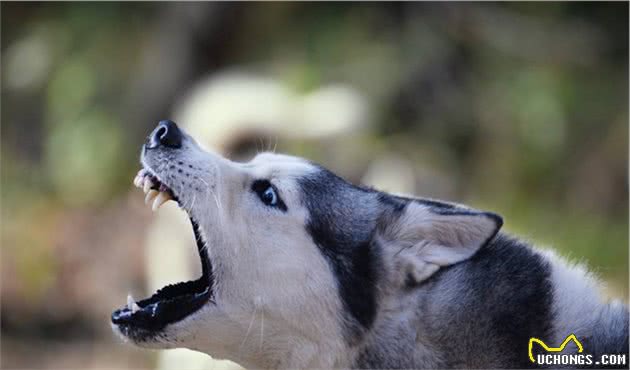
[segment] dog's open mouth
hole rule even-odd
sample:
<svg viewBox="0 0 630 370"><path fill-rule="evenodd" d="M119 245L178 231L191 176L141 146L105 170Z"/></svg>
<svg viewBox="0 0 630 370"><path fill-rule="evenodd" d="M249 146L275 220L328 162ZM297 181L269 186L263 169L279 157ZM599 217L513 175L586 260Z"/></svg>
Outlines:
<svg viewBox="0 0 630 370"><path fill-rule="evenodd" d="M151 331L159 330L167 325L181 320L195 312L205 305L208 301L213 301L213 286L212 265L208 257L207 246L201 232L199 224L189 215L202 265L202 275L198 280L184 282L168 285L160 289L149 298L136 302L129 296L127 305L114 311L111 318L112 322L125 331L132 329L141 329ZM134 181L135 185L143 189L146 194L146 202L154 201L152 207L155 211L160 205L171 199L179 203L178 199L171 189L159 180L157 176L147 170L141 170Z"/></svg>

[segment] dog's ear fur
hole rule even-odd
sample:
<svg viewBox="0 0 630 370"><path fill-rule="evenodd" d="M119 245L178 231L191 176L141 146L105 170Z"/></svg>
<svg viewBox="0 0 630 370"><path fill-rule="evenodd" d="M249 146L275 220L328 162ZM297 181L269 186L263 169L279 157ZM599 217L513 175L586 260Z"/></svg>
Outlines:
<svg viewBox="0 0 630 370"><path fill-rule="evenodd" d="M448 266L466 260L475 254L479 248L496 235L503 223L502 218L495 214L443 203L433 202L410 201L399 216L387 225L385 237L388 243L392 243L390 251L393 252L393 266L396 279L401 283L407 285L421 282L433 274L441 267Z"/></svg>

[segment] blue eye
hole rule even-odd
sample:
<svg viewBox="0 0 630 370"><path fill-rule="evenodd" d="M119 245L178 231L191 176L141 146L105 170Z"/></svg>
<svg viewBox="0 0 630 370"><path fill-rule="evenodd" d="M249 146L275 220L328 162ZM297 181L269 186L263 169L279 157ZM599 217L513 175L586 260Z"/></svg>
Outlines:
<svg viewBox="0 0 630 370"><path fill-rule="evenodd" d="M268 187L261 195L261 199L266 205L275 206L277 205L277 196L274 189L272 187Z"/></svg>
<svg viewBox="0 0 630 370"><path fill-rule="evenodd" d="M287 212L287 207L279 196L275 187L267 180L257 180L252 183L251 189L258 195L263 204L267 206L277 208L283 211Z"/></svg>

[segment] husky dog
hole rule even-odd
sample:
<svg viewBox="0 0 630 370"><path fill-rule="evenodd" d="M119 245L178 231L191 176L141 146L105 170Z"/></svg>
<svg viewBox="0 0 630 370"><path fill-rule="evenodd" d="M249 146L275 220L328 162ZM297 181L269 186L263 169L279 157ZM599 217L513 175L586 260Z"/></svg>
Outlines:
<svg viewBox="0 0 630 370"><path fill-rule="evenodd" d="M523 242L499 232L503 222L499 215L441 201L397 196L352 185L326 169L300 158L263 152L247 163L236 163L206 151L171 121L161 121L142 147L142 168L135 180L155 209L168 200L175 200L190 218L202 266L201 278L164 287L148 298L137 302L132 299L112 314L112 326L122 337L136 345L149 348L187 347L252 368L511 368L538 367L528 357L529 338L537 338L551 346L558 346L570 333L580 340L586 354L628 354L628 309L620 302L603 303L598 296L598 283L584 268L568 265L552 253L537 251ZM577 352L575 346L562 353Z"/></svg>

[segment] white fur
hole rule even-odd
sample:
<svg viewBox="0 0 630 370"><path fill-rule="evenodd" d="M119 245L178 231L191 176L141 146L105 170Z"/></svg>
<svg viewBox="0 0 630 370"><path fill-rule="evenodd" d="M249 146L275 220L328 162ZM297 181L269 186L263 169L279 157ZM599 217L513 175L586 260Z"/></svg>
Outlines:
<svg viewBox="0 0 630 370"><path fill-rule="evenodd" d="M602 304L604 300L600 293L601 289L601 284L595 276L582 264L572 264L560 257L552 250L541 250L540 253L551 263L551 280L553 287L554 342L550 345L559 345L569 334L575 334L578 338L591 331L599 312L604 308ZM571 342L570 348L576 345Z"/></svg>
<svg viewBox="0 0 630 370"><path fill-rule="evenodd" d="M334 367L339 359L345 357L340 323L342 308L335 290L335 282L328 265L305 229L307 213L300 201L295 179L313 170L313 166L298 158L268 153L261 154L248 163L235 163L191 145L176 160L193 165L189 178L143 158L144 164L151 169L163 180L173 178L171 186L180 199L181 205L198 221L209 248L208 253L213 264L215 305L210 303L185 319L167 326L163 335L155 342L138 344L154 348L186 347L209 353L218 358L227 358L249 367ZM277 187L280 196L288 208L286 213L263 205L251 188L251 183L257 179L267 179ZM186 189L177 188L180 179L191 183ZM320 353L328 353L332 356L321 357Z"/></svg>

